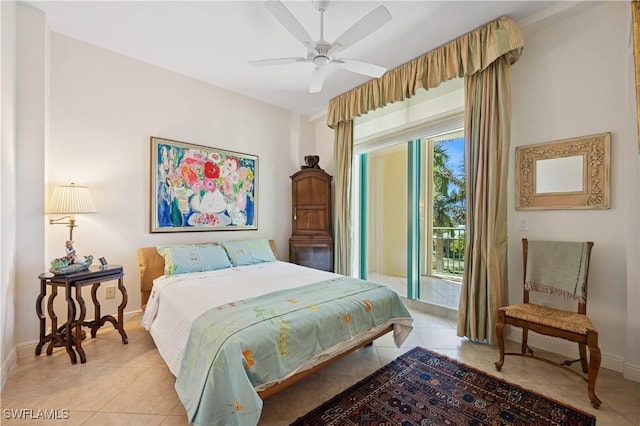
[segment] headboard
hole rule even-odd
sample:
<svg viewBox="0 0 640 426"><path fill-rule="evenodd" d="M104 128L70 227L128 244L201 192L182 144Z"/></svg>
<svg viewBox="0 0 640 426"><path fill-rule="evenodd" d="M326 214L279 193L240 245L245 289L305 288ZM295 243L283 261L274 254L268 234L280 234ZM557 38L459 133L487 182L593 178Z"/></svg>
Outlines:
<svg viewBox="0 0 640 426"><path fill-rule="evenodd" d="M153 247L148 247L138 248L140 285L141 299L141 308L144 310L150 295L154 279L164 274L164 266L165 268L164 258L158 253L157 249L154 245ZM276 246L274 240L268 240L275 257L278 258Z"/></svg>

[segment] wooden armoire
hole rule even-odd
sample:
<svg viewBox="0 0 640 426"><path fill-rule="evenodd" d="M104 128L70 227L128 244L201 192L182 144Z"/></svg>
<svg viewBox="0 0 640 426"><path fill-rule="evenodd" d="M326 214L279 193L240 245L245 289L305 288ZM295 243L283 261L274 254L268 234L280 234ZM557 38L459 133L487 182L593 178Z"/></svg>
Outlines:
<svg viewBox="0 0 640 426"><path fill-rule="evenodd" d="M333 236L332 219L331 186L332 177L320 168L304 168L291 176L292 182L292 234L289 241L289 262L317 269L333 272Z"/></svg>

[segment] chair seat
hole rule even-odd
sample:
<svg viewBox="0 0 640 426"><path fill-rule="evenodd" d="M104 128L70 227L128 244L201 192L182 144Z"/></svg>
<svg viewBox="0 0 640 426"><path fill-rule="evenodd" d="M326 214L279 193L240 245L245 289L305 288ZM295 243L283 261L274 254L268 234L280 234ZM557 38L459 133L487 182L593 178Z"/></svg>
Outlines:
<svg viewBox="0 0 640 426"><path fill-rule="evenodd" d="M507 306L499 309L504 312L506 317L514 318L545 325L582 335L586 335L588 331L597 331L590 319L585 315L574 312L570 312L528 303Z"/></svg>

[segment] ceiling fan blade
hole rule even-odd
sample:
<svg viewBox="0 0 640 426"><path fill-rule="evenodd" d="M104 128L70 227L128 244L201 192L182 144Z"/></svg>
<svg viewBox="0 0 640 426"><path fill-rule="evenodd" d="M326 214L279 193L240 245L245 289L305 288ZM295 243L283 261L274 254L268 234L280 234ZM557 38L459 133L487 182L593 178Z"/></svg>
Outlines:
<svg viewBox="0 0 640 426"><path fill-rule="evenodd" d="M302 57L289 57L285 58L277 58L271 59L257 60L249 61L249 64L253 66L267 66L287 64L294 63L300 63L309 62L309 59Z"/></svg>
<svg viewBox="0 0 640 426"><path fill-rule="evenodd" d="M343 58L332 61L342 68L349 71L373 77L378 78L382 76L386 71L384 67L366 62L351 59Z"/></svg>
<svg viewBox="0 0 640 426"><path fill-rule="evenodd" d="M317 93L321 91L323 84L326 70L326 66L319 66L314 69L311 78L309 88L309 93Z"/></svg>
<svg viewBox="0 0 640 426"><path fill-rule="evenodd" d="M372 33L383 25L390 21L392 17L389 11L383 6L379 6L361 19L344 32L332 45L332 47L327 54L330 55L354 44Z"/></svg>
<svg viewBox="0 0 640 426"><path fill-rule="evenodd" d="M267 8L282 25L298 40L309 49L314 49L315 44L308 33L294 15L278 0L270 0L264 3Z"/></svg>

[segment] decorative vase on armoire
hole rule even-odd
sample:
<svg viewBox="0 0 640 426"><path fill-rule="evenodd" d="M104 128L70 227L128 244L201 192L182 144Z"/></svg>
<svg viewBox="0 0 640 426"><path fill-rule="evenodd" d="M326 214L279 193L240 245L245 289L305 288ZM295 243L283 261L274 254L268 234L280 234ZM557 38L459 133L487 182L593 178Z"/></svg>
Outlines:
<svg viewBox="0 0 640 426"><path fill-rule="evenodd" d="M291 176L292 182L292 234L289 241L289 262L313 268L333 272L333 236L331 198L331 185L332 177L318 166L318 156L305 156L306 166L302 166L301 170Z"/></svg>

